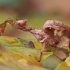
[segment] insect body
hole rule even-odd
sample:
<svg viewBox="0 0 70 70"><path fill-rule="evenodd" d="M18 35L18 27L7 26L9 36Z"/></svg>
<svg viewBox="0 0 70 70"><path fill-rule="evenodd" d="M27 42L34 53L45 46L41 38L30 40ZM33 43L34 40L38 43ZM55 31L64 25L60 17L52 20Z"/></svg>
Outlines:
<svg viewBox="0 0 70 70"><path fill-rule="evenodd" d="M13 28L18 29L25 31L27 31L33 34L40 43L42 43L42 48L41 49L39 61L41 61L42 54L47 43L48 44L52 46L52 47L56 47L56 48L60 47L60 42L67 42L66 45L69 46L70 44L70 27L61 22L54 20L49 20L44 23L42 30L39 30L31 27L26 24L27 20L26 19L24 20L18 20L14 22L12 19L10 19L6 20L3 24L4 25L7 23L11 24ZM61 39L67 39L65 41ZM62 47L65 45L61 45ZM1 24L0 26L1 28ZM5 25L5 27L6 27L6 26ZM4 31L4 30L3 29L3 31Z"/></svg>

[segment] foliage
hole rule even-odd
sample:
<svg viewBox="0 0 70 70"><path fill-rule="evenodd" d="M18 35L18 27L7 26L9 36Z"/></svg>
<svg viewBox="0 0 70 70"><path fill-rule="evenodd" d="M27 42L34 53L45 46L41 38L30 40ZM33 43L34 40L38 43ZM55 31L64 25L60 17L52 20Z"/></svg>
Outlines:
<svg viewBox="0 0 70 70"><path fill-rule="evenodd" d="M18 70L16 69L21 70L32 70L30 69L39 70L37 69L43 70L41 69L46 70L48 69L43 68L41 63L36 60L39 58L39 51L41 50L37 49L39 50L35 49L23 47L25 46L23 45L18 41L19 40L12 37L2 36L0 38L1 39L0 44L0 64L1 64L0 68L2 68L2 70L5 68L8 69L13 69ZM47 53L46 51L44 55Z"/></svg>

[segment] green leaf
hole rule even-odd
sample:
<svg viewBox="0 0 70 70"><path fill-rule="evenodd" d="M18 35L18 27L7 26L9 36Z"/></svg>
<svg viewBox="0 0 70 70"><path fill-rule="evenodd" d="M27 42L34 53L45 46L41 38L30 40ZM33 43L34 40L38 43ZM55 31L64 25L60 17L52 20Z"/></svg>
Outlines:
<svg viewBox="0 0 70 70"><path fill-rule="evenodd" d="M54 70L56 66L57 67L59 65L60 61L58 58L53 55L50 56L44 60L43 59L42 64L43 66L52 70Z"/></svg>

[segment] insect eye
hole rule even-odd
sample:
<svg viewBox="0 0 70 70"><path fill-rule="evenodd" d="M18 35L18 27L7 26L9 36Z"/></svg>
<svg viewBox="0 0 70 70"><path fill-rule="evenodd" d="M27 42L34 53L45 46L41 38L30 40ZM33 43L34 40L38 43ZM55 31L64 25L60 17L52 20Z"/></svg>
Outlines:
<svg viewBox="0 0 70 70"><path fill-rule="evenodd" d="M20 26L20 23L17 22L16 24Z"/></svg>
<svg viewBox="0 0 70 70"><path fill-rule="evenodd" d="M20 25L20 23L16 23L19 25Z"/></svg>

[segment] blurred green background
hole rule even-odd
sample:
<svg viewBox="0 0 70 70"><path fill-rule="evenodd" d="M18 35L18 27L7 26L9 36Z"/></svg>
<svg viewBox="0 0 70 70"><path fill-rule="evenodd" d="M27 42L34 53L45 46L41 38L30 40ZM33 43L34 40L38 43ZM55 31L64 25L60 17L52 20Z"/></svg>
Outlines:
<svg viewBox="0 0 70 70"><path fill-rule="evenodd" d="M24 18L28 19L28 20L27 24L33 27L38 29L42 29L42 27L45 21L49 20L53 19L51 20L56 20L61 21L68 25L70 25L70 0L0 0L0 23L2 23L9 18L12 18L13 20L18 19L26 19ZM34 39L34 36L31 34L27 32L24 32L20 30L16 30L14 29L9 25L8 24L4 34L3 35L11 36L18 37L23 37L27 36L25 37L30 37Z"/></svg>

